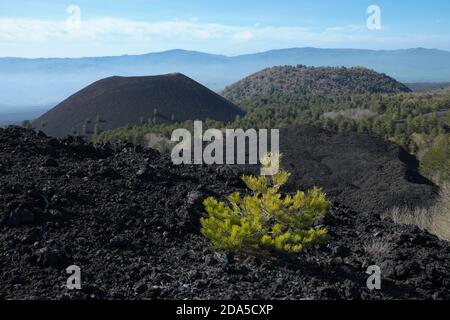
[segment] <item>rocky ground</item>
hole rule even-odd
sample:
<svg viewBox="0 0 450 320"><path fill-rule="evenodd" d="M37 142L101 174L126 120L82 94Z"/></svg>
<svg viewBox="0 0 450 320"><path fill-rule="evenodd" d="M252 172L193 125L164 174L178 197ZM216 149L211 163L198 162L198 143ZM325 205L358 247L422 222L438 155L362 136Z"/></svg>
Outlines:
<svg viewBox="0 0 450 320"><path fill-rule="evenodd" d="M74 138L59 140L15 127L0 130L0 298L9 299L233 299L450 299L450 245L414 227L396 225L371 210L353 211L337 203L319 223L329 227L331 238L329 243L290 257L234 255L214 250L206 239L199 234L198 220L203 213L201 200L210 195L222 196L233 191L243 191L238 169L227 167L173 166L169 160L152 150L143 150L131 145L94 147ZM70 291L65 287L67 276L65 269L69 264L81 267L82 287L81 291ZM382 275L381 291L369 291L366 286L366 268L374 264L380 265Z"/></svg>
<svg viewBox="0 0 450 320"><path fill-rule="evenodd" d="M280 130L280 148L284 157L283 165L293 173L288 185L288 190L293 190L309 188L315 185L319 185L336 201L342 203L358 212L373 212L381 215L394 206L425 207L433 204L438 190L436 186L419 174L419 164L416 158L394 143L366 134L350 133L331 133L319 128L308 126L284 129Z"/></svg>

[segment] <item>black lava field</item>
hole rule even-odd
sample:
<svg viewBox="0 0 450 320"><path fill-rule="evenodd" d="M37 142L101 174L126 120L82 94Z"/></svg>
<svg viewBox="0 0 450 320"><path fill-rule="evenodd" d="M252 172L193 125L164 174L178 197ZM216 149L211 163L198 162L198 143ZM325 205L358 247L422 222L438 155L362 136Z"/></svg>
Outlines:
<svg viewBox="0 0 450 320"><path fill-rule="evenodd" d="M176 166L166 157L153 150L144 150L131 144L95 147L77 138L55 139L36 132L15 127L0 130L0 299L450 299L450 244L416 227L397 225L380 214L398 199L405 205L423 204L433 198L437 187L418 175L415 160L393 144L362 135L352 134L334 135L307 127L291 130L284 148L286 166L293 174L287 192L316 184L324 188L334 203L332 209L317 223L328 227L331 238L328 243L291 256L232 254L215 250L199 231L199 218L204 215L202 201L207 196L222 197L234 191L246 192L240 177L242 169L226 166ZM375 264L381 267L382 289L371 291L366 287L367 267ZM67 269L71 264L81 267L82 289L73 291L66 289Z"/></svg>

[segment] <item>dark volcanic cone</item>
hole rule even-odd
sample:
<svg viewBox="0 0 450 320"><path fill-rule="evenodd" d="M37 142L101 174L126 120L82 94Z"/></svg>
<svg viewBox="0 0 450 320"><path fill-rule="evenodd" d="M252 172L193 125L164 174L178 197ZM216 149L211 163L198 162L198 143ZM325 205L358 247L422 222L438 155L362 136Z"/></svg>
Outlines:
<svg viewBox="0 0 450 320"><path fill-rule="evenodd" d="M97 122L102 130L114 129L128 124L133 125L156 118L158 122L169 123L174 120L178 121L211 119L221 121L231 121L238 115L243 115L243 111L233 104L207 88L182 74L175 73L158 76L136 77L111 77L100 80L79 91L33 122L36 129L41 130L52 136L63 136L76 133L84 133L83 126L86 126L86 136L92 133Z"/></svg>

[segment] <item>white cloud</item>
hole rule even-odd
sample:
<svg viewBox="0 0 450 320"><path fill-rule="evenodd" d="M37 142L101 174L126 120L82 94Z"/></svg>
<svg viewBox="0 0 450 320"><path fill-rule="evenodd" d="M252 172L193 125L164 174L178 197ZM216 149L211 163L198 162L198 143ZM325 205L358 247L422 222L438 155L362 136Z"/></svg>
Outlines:
<svg viewBox="0 0 450 320"><path fill-rule="evenodd" d="M0 40L7 41L43 41L59 39L69 37L80 37L92 39L100 39L105 36L113 36L117 37L124 36L131 37L135 39L145 39L155 37L170 38L177 37L196 38L201 39L220 38L239 39L248 40L251 36L251 31L244 28L210 23L200 23L194 20L183 21L179 20L155 22L144 22L112 18L104 18L100 19L81 21L81 28L77 31L72 31L64 21L55 22L38 20L18 19L0 19Z"/></svg>
<svg viewBox="0 0 450 320"><path fill-rule="evenodd" d="M233 38L239 40L251 40L254 36L252 32L247 30L246 31L242 31L238 32L233 35Z"/></svg>

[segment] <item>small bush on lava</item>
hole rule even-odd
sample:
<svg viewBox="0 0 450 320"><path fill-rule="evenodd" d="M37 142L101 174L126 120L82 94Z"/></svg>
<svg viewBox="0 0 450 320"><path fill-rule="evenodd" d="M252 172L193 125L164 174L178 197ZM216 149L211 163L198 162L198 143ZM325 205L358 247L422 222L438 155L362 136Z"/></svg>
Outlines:
<svg viewBox="0 0 450 320"><path fill-rule="evenodd" d="M228 203L222 202L210 197L203 202L209 217L201 219L201 232L212 241L213 246L217 248L235 251L257 251L262 249L287 253L294 253L299 252L308 247L326 241L328 231L324 228L314 228L315 221L327 212L330 207L330 203L327 199L325 194L320 188L314 188L306 192L298 191L293 195L282 196L278 191L287 181L290 175L287 171L280 169L277 173L271 176L246 176L242 178L247 187L252 191L250 195L243 196L239 193L234 193L228 196ZM268 163L263 161L263 165L268 167Z"/></svg>

